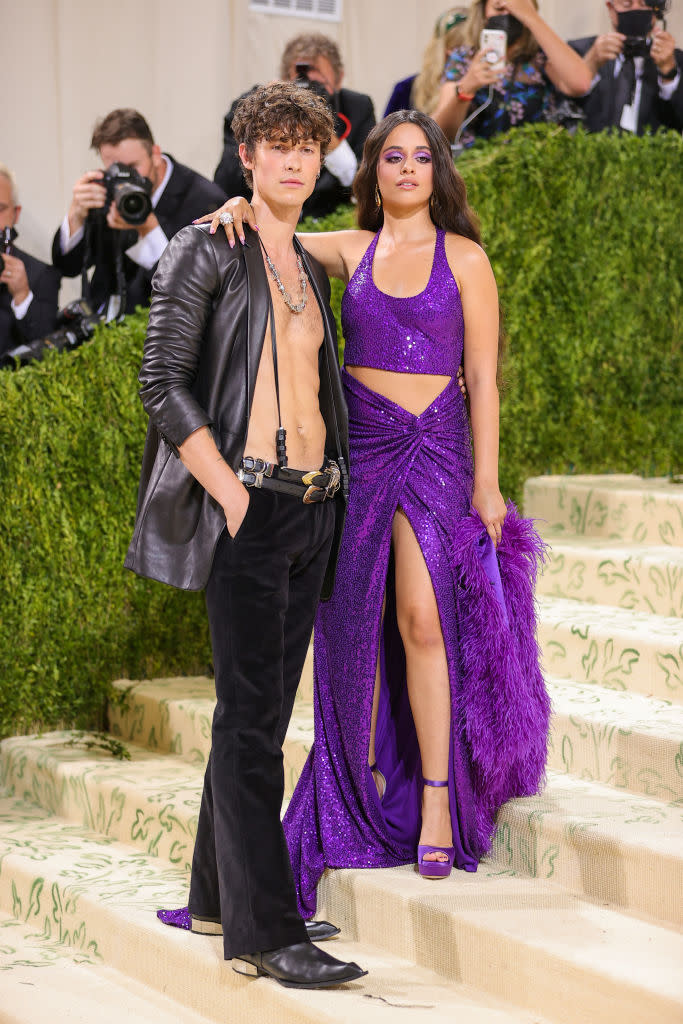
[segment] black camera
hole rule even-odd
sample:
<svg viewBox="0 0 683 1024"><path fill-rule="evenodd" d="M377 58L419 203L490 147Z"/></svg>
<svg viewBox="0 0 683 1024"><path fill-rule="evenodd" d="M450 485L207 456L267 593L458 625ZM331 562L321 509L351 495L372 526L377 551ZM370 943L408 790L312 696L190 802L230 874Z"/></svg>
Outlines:
<svg viewBox="0 0 683 1024"><path fill-rule="evenodd" d="M153 190L152 182L147 178L141 175L133 166L121 163L113 163L105 170L102 182L107 191L105 210L113 202L121 217L130 225L139 225L143 223L152 211L151 195Z"/></svg>
<svg viewBox="0 0 683 1024"><path fill-rule="evenodd" d="M0 274L4 271L5 265L5 261L2 253L9 253L10 251L13 234L12 228L6 226L0 235Z"/></svg>
<svg viewBox="0 0 683 1024"><path fill-rule="evenodd" d="M633 10L617 13L617 30L626 36L622 52L625 59L631 59L637 57L648 57L651 49L651 29L653 16L666 24L665 15L670 5L670 0L650 0L645 10Z"/></svg>
<svg viewBox="0 0 683 1024"><path fill-rule="evenodd" d="M331 109L331 97L324 85L319 81L309 78L312 65L303 62L295 63L296 76L295 84L303 88L307 88L324 101Z"/></svg>
<svg viewBox="0 0 683 1024"><path fill-rule="evenodd" d="M346 138L351 124L341 116L335 105L335 97L330 95L322 83L309 77L312 65L303 62L295 64L296 75L295 84L303 88L307 88L324 101L334 118L334 131L338 138Z"/></svg>
<svg viewBox="0 0 683 1024"><path fill-rule="evenodd" d="M93 313L87 301L82 298L66 305L59 313L57 319L58 329L45 337L28 342L5 352L0 358L0 367L16 366L17 360L21 366L33 361L40 361L48 350L61 351L68 349L74 349L93 336L97 324L103 320L102 316Z"/></svg>

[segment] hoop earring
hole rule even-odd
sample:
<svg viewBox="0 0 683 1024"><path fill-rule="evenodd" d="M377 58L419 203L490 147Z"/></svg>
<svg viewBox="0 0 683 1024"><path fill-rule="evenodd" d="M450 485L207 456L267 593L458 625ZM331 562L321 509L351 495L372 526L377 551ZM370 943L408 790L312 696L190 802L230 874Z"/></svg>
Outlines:
<svg viewBox="0 0 683 1024"><path fill-rule="evenodd" d="M375 190L375 200L377 208L381 208L382 202L381 195L379 191L378 185L376 183Z"/></svg>

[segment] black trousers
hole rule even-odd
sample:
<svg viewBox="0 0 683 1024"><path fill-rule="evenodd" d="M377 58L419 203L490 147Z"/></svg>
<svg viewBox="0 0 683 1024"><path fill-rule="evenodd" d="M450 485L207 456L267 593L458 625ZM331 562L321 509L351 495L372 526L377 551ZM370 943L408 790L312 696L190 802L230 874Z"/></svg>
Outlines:
<svg viewBox="0 0 683 1024"><path fill-rule="evenodd" d="M311 635L313 623L331 546L335 514L333 501L308 506L292 496L252 488L246 517L234 540L225 530L219 539L206 596L213 653L217 702L212 723L212 746L206 771L192 866L189 907L194 915L222 919L225 958L268 950L308 940L305 925L298 912L292 870L280 817L284 791L283 745Z"/></svg>

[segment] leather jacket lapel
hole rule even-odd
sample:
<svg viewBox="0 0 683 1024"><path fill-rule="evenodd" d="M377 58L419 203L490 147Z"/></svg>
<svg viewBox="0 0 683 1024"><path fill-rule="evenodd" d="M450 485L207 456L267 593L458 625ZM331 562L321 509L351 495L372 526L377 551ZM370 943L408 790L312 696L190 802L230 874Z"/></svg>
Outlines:
<svg viewBox="0 0 683 1024"><path fill-rule="evenodd" d="M246 228L243 250L248 284L248 303L246 357L247 419L246 430L247 432L256 379L266 332L268 317L268 283L259 244L258 237L251 229ZM246 431L244 441L246 442Z"/></svg>

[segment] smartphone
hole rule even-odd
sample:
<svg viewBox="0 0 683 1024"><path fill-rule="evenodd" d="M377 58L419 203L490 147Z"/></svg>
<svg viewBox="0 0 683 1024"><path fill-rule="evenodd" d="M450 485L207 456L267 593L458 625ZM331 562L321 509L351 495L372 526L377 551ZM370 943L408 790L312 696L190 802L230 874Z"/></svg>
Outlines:
<svg viewBox="0 0 683 1024"><path fill-rule="evenodd" d="M484 51L486 59L490 64L492 69L501 70L505 67L506 62L507 44L507 33L501 30L483 29L480 38L480 49Z"/></svg>

